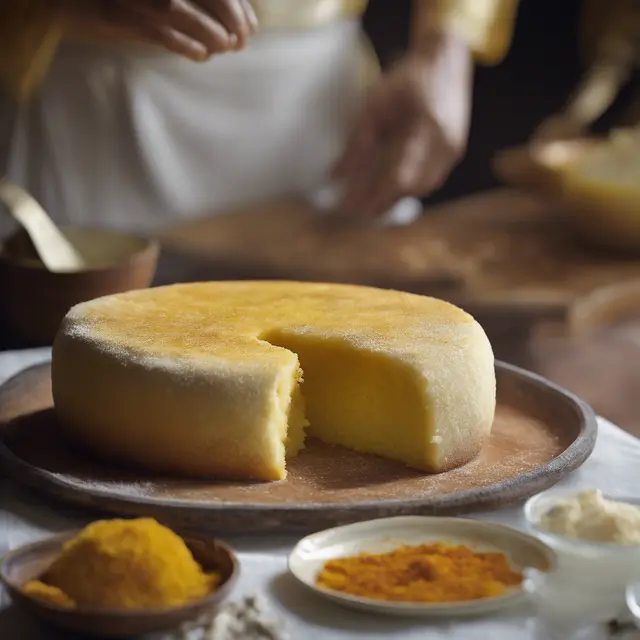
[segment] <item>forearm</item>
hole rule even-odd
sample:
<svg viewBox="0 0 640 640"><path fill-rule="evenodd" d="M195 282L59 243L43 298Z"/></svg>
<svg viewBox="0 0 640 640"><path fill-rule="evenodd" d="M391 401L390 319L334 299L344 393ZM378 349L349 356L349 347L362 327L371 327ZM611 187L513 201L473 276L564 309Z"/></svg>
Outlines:
<svg viewBox="0 0 640 640"><path fill-rule="evenodd" d="M458 37L468 45L478 63L489 65L497 64L504 58L510 46L518 7L518 0L414 0L414 12L412 26L412 43L414 47L422 47L435 32L449 33Z"/></svg>
<svg viewBox="0 0 640 640"><path fill-rule="evenodd" d="M54 9L52 0L0 0L0 82L8 93L19 100L28 96L41 81L48 69L62 36L62 20Z"/></svg>

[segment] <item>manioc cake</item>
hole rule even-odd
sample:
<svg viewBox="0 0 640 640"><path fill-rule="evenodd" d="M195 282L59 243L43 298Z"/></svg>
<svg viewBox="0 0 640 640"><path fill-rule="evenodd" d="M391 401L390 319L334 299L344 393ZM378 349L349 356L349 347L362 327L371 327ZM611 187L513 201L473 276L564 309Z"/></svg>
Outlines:
<svg viewBox="0 0 640 640"><path fill-rule="evenodd" d="M490 433L495 412L496 388L493 351L484 330L469 314L445 301L413 294L360 286L278 281L181 284L108 296L74 306L64 319L54 343L52 366L53 395L59 422L70 437L103 458L157 472L203 478L270 481L286 478L286 459L304 448L306 434L328 443L393 459L426 472L441 472L460 466L477 455Z"/></svg>

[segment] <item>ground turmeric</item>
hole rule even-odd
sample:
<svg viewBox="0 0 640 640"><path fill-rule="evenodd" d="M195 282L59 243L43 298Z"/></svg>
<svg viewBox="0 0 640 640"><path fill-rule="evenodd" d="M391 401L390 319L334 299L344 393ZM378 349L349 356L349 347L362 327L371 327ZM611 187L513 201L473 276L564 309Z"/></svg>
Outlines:
<svg viewBox="0 0 640 640"><path fill-rule="evenodd" d="M65 608L75 608L76 604L71 598L60 589L47 584L39 580L32 580L25 584L22 590L24 594L36 599Z"/></svg>
<svg viewBox="0 0 640 640"><path fill-rule="evenodd" d="M478 552L464 545L447 545L442 542L417 546L403 546L389 553L379 554L364 554L354 557L336 559L326 562L317 579L318 586L356 596L389 601L435 603L465 601L499 596L520 585L523 580L523 575L512 568L503 553Z"/></svg>
<svg viewBox="0 0 640 640"><path fill-rule="evenodd" d="M221 580L218 574L206 574L195 560L183 540L175 533L152 519L141 519L99 521L89 525L73 539L66 543L61 554L39 580L27 583L22 589L25 594L64 607L91 606L132 609L178 606L205 596L216 588Z"/></svg>

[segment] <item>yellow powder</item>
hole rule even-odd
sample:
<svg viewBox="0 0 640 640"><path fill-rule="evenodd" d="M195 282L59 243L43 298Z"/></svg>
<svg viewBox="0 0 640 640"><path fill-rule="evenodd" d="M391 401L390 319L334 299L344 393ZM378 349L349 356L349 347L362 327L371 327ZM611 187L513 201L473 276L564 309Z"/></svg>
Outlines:
<svg viewBox="0 0 640 640"><path fill-rule="evenodd" d="M205 596L218 586L221 577L217 574L206 574L195 560L183 540L175 533L152 519L141 519L99 521L89 525L75 538L66 543L62 553L40 580L26 584L23 592L62 606L78 605L133 609L178 606Z"/></svg>

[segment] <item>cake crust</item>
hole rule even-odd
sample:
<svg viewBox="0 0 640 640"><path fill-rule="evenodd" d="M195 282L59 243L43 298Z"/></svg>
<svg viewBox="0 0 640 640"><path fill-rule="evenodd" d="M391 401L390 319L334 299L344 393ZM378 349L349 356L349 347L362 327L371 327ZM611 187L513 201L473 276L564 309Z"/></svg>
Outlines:
<svg viewBox="0 0 640 640"><path fill-rule="evenodd" d="M431 473L460 466L478 454L491 429L495 407L495 376L492 350L484 331L470 315L445 301L401 292L348 285L270 281L194 283L120 294L77 305L66 316L54 344L52 367L53 398L60 421L69 435L99 455L156 472L227 479L279 480L285 477L285 454L294 455L302 442L302 406L293 402L301 377L310 434L328 442L391 457Z"/></svg>

